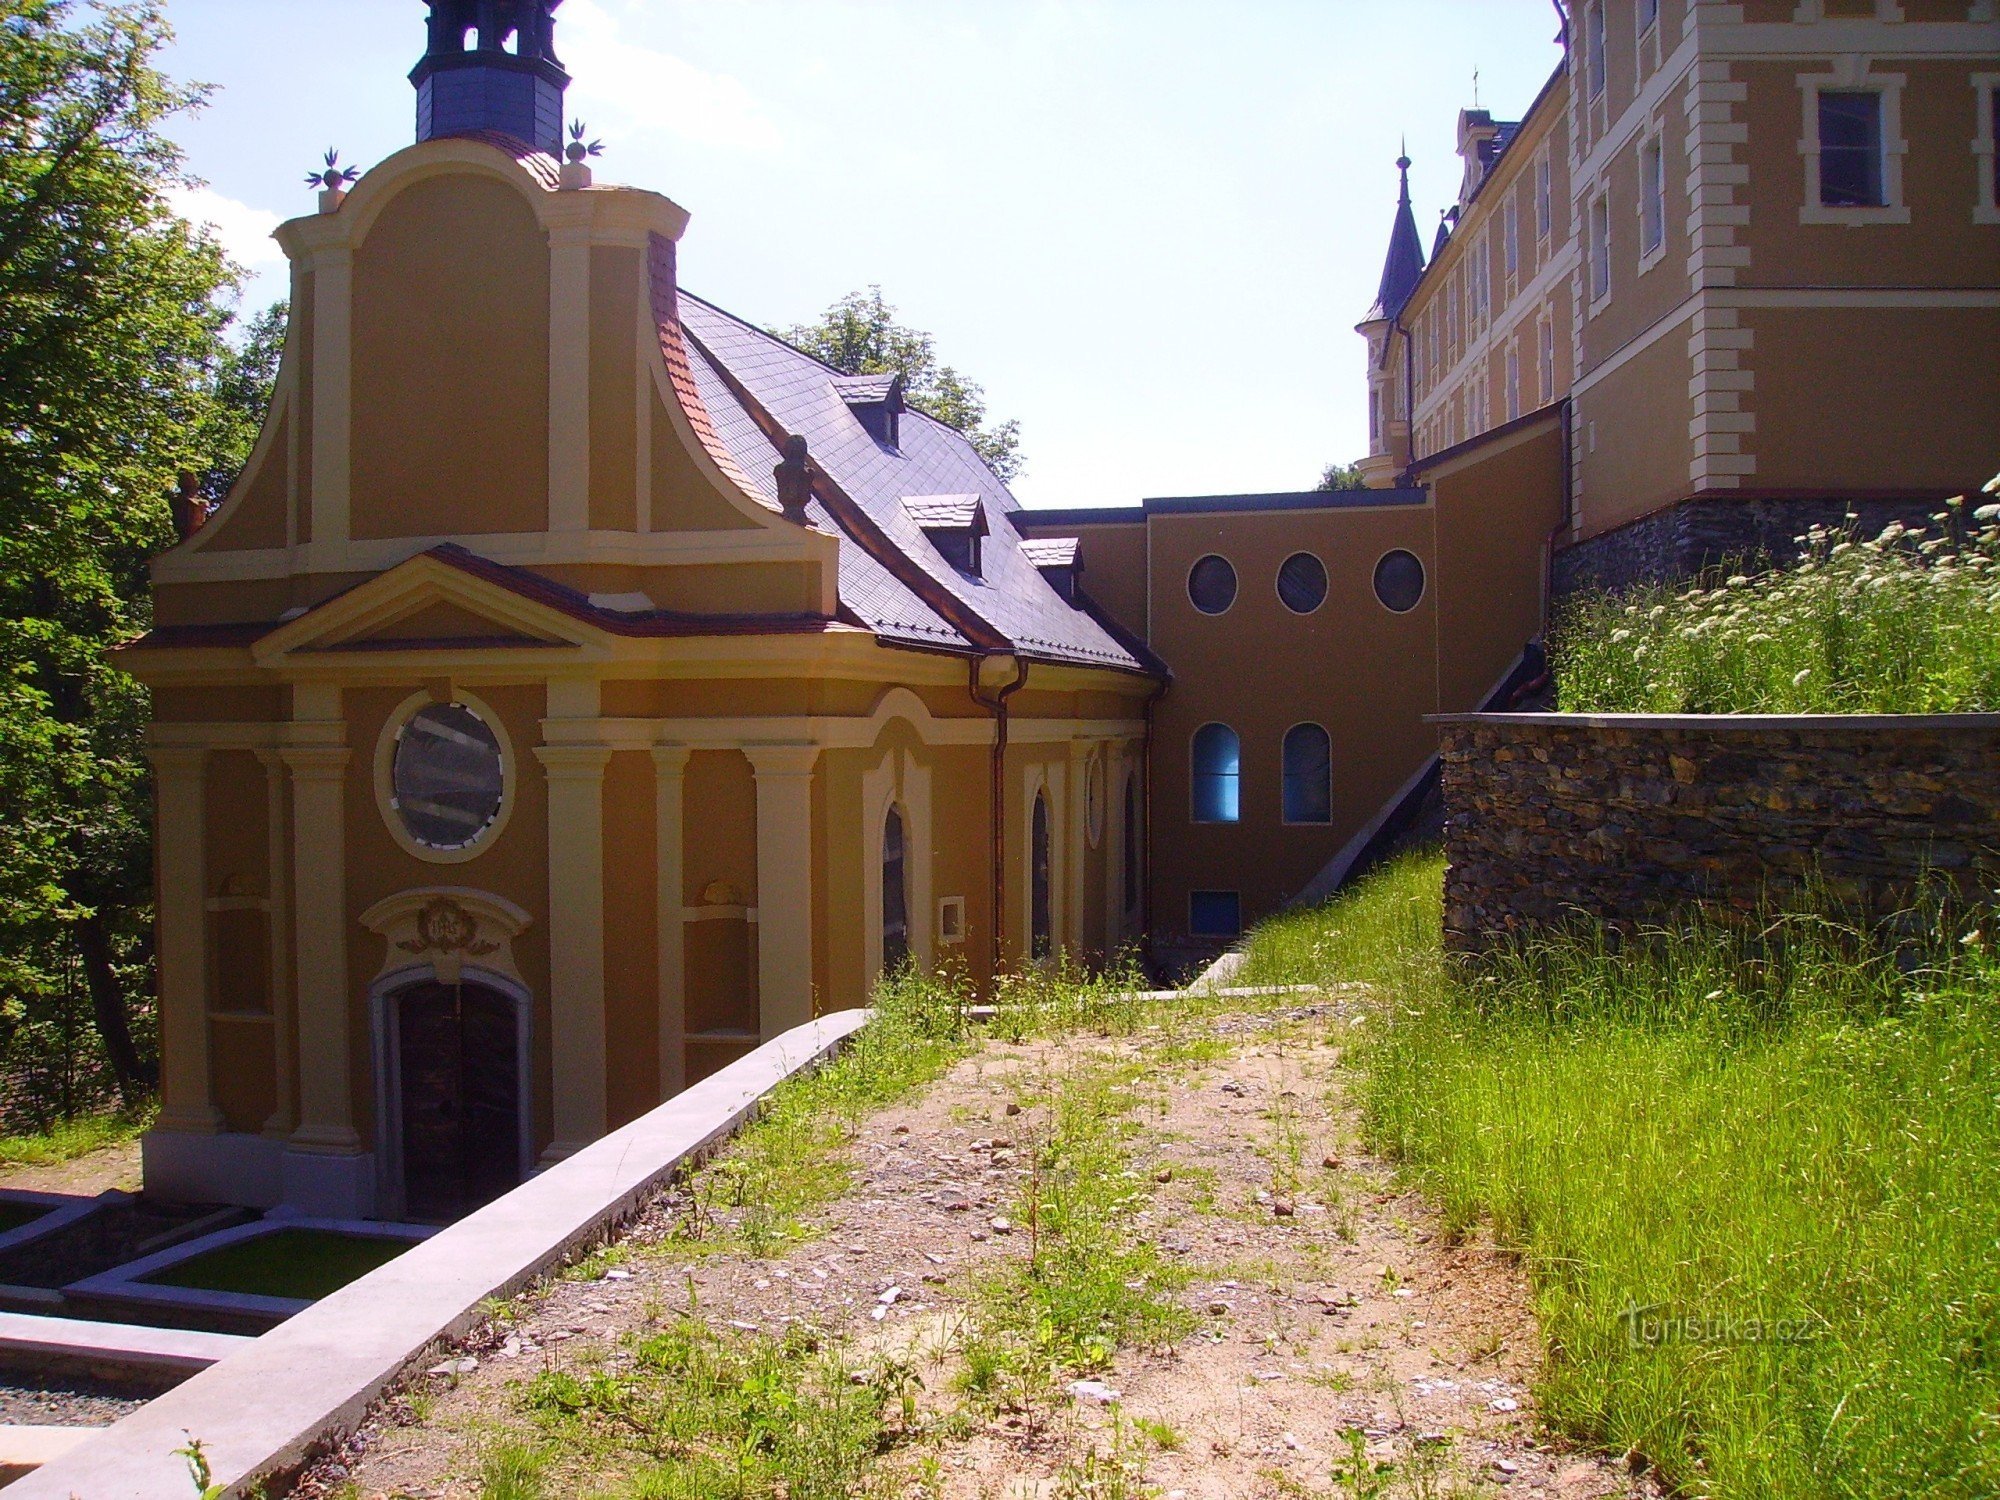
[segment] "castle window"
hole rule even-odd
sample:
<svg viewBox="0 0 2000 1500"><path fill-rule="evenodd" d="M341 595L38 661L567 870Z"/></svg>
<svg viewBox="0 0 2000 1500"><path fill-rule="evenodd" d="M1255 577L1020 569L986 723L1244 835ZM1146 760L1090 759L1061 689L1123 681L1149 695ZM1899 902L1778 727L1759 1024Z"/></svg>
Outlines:
<svg viewBox="0 0 2000 1500"><path fill-rule="evenodd" d="M882 868L882 921L881 948L883 972L891 975L906 965L910 956L904 819L899 808L890 806L884 821Z"/></svg>
<svg viewBox="0 0 2000 1500"><path fill-rule="evenodd" d="M1552 168L1546 149L1538 156L1536 164L1536 219L1538 239L1545 242L1552 232L1553 218Z"/></svg>
<svg viewBox="0 0 2000 1500"><path fill-rule="evenodd" d="M1662 138L1655 136L1643 142L1639 150L1641 270L1648 268L1664 250L1666 217L1665 192L1665 155Z"/></svg>
<svg viewBox="0 0 2000 1500"><path fill-rule="evenodd" d="M461 702L424 704L396 732L390 775L390 804L408 837L424 849L448 853L466 850L482 840L502 812L506 786L504 756L495 732L476 711Z"/></svg>
<svg viewBox="0 0 2000 1500"><path fill-rule="evenodd" d="M1234 823L1240 821L1240 739L1234 730L1223 724L1210 723L1197 730L1192 742L1192 820L1201 823Z"/></svg>
<svg viewBox="0 0 2000 1500"><path fill-rule="evenodd" d="M1373 578L1374 590L1379 602L1392 612L1405 613L1415 608L1422 598L1425 590L1425 571L1420 560L1407 550L1396 549L1387 553L1378 561Z"/></svg>
<svg viewBox="0 0 2000 1500"><path fill-rule="evenodd" d="M1235 937L1241 935L1240 894L1236 891L1197 890L1189 893L1189 927L1191 935L1206 937Z"/></svg>
<svg viewBox="0 0 2000 1500"><path fill-rule="evenodd" d="M1283 741L1283 820L1289 824L1325 824L1331 822L1331 772L1330 739L1326 730L1317 723L1301 723L1288 731Z"/></svg>
<svg viewBox="0 0 2000 1500"><path fill-rule="evenodd" d="M1503 262L1508 291L1511 295L1519 269L1519 231L1516 195L1511 190L1503 204Z"/></svg>
<svg viewBox="0 0 2000 1500"><path fill-rule="evenodd" d="M2000 222L2000 149L1995 148L2000 139L2000 74L1974 75L1976 110L1976 128L1972 146L1978 165L1979 198L1974 207L1974 222L1987 224Z"/></svg>
<svg viewBox="0 0 2000 1500"><path fill-rule="evenodd" d="M1051 956L1053 945L1052 894L1052 837L1047 795L1038 790L1033 807L1031 827L1031 855L1030 957L1038 962Z"/></svg>
<svg viewBox="0 0 2000 1500"><path fill-rule="evenodd" d="M1611 288L1610 272L1611 268L1610 247L1611 219L1608 195L1600 193L1590 203L1588 220L1589 234L1590 298L1593 309L1609 297Z"/></svg>
<svg viewBox="0 0 2000 1500"><path fill-rule="evenodd" d="M1328 593L1328 577L1321 559L1309 552L1298 552L1287 558L1280 568L1277 577L1277 593L1286 607L1296 614L1310 614L1321 606Z"/></svg>
<svg viewBox="0 0 2000 1500"><path fill-rule="evenodd" d="M1224 558L1212 554L1199 559L1190 570L1187 583L1189 598L1196 608L1205 614L1219 615L1231 608L1237 593L1237 578L1233 566Z"/></svg>
<svg viewBox="0 0 2000 1500"><path fill-rule="evenodd" d="M1878 207L1886 203L1883 193L1881 95L1871 91L1827 91L1819 93L1820 167L1820 202L1826 207Z"/></svg>
<svg viewBox="0 0 2000 1500"><path fill-rule="evenodd" d="M1506 354L1506 407L1507 419L1511 421L1520 415L1521 402L1520 381L1520 362L1518 341L1509 341Z"/></svg>
<svg viewBox="0 0 2000 1500"><path fill-rule="evenodd" d="M1638 11L1639 30L1642 35L1651 30L1658 20L1659 10L1659 0L1639 0Z"/></svg>
<svg viewBox="0 0 2000 1500"><path fill-rule="evenodd" d="M1599 3L1589 7L1585 21L1587 56L1587 75L1588 97L1594 101L1603 95L1606 83L1605 4Z"/></svg>
<svg viewBox="0 0 2000 1500"><path fill-rule="evenodd" d="M1552 319L1545 318L1540 322L1539 331L1540 352L1539 387L1541 403L1545 405L1555 401L1555 331Z"/></svg>

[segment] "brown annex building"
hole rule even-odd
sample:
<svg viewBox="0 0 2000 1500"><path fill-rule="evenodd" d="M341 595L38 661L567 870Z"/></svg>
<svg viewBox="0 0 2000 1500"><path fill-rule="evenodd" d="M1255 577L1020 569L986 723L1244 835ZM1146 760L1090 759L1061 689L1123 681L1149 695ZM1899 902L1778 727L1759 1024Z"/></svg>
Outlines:
<svg viewBox="0 0 2000 1500"><path fill-rule="evenodd" d="M1989 5L1618 2L1577 8L1562 68L1518 124L1461 116L1464 187L1427 265L1405 190L1368 339L1372 438L1367 490L1152 500L1132 508L1024 512L963 437L905 404L897 379L840 374L678 285L683 210L655 192L601 185L564 148L553 0L431 0L429 46L416 71L418 140L277 233L292 264L294 312L264 433L227 501L154 565L157 628L122 658L153 689L164 1108L144 1147L149 1191L375 1217L452 1218L812 1014L858 1005L894 964L962 971L982 993L1008 969L1136 952L1162 972L1216 950L1261 916L1335 886L1426 783L1436 744L1423 716L1490 703L1531 667L1552 595L1579 582L1669 575L1847 508L1913 513L2000 467L2000 217L1995 191L1996 24Z"/></svg>

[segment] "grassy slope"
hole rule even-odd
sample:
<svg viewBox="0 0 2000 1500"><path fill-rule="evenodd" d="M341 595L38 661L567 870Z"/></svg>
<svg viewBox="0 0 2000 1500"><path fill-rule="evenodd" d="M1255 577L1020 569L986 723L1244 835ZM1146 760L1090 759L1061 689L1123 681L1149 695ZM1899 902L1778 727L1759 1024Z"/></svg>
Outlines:
<svg viewBox="0 0 2000 1500"><path fill-rule="evenodd" d="M96 1115L86 1115L58 1123L46 1131L28 1134L0 1135L0 1167L59 1165L100 1149L123 1143L144 1131L151 1123L153 1111L149 1108L138 1112L119 1111Z"/></svg>
<svg viewBox="0 0 2000 1500"><path fill-rule="evenodd" d="M1540 1397L1553 1423L1584 1440L1641 1451L1690 1493L1720 1497L1963 1496L2000 1493L2000 971L1983 942L1933 944L1927 970L1839 957L1837 944L1807 924L1787 931L1787 963L1764 962L1721 934L1692 931L1641 956L1566 942L1456 978L1438 953L1438 859L1402 860L1332 907L1274 922L1255 936L1249 981L1361 977L1383 986L1385 1022L1368 1050L1364 1101L1373 1134L1461 1224L1485 1218L1528 1259L1551 1356Z"/></svg>

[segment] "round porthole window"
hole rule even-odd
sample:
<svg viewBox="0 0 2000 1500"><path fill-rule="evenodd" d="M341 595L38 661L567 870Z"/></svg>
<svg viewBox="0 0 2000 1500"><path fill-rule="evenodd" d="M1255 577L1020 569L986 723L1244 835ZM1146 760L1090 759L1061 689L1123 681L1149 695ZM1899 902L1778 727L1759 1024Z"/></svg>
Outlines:
<svg viewBox="0 0 2000 1500"><path fill-rule="evenodd" d="M1237 577L1233 566L1219 555L1208 555L1196 562L1189 573L1187 586L1190 599L1196 608L1206 614L1218 615L1229 609L1237 594Z"/></svg>
<svg viewBox="0 0 2000 1500"><path fill-rule="evenodd" d="M1323 563L1312 553L1301 552L1291 555L1282 565L1277 576L1277 589L1280 599L1288 609L1299 614L1308 614L1318 609L1325 600L1328 590L1328 577Z"/></svg>
<svg viewBox="0 0 2000 1500"><path fill-rule="evenodd" d="M1378 561L1374 574L1374 590L1379 601L1389 610L1399 613L1407 612L1415 607L1423 597L1425 586L1425 573L1421 561L1412 553L1401 549L1388 552Z"/></svg>
<svg viewBox="0 0 2000 1500"><path fill-rule="evenodd" d="M432 703L417 709L397 731L391 771L391 804L409 838L426 849L444 852L463 851L481 840L501 814L505 792L505 768L501 745L492 727L465 703Z"/></svg>

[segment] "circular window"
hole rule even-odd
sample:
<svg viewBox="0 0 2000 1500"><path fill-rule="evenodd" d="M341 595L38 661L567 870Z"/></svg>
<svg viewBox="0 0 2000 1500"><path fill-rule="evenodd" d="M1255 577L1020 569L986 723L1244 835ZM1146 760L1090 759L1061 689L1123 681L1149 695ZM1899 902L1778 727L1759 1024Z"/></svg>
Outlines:
<svg viewBox="0 0 2000 1500"><path fill-rule="evenodd" d="M410 838L425 848L446 852L466 849L481 839L502 812L505 784L503 753L494 731L477 713L462 703L430 703L416 710L397 732L391 772L391 803Z"/></svg>
<svg viewBox="0 0 2000 1500"><path fill-rule="evenodd" d="M1379 601L1391 611L1402 613L1413 609L1423 597L1425 586L1425 573L1421 561L1413 554L1404 550L1393 550L1379 560L1374 573L1374 590Z"/></svg>
<svg viewBox="0 0 2000 1500"><path fill-rule="evenodd" d="M1230 607L1236 597L1237 579L1233 566L1225 559L1217 555L1208 555L1196 562L1188 575L1188 592L1191 601L1199 611L1218 616Z"/></svg>
<svg viewBox="0 0 2000 1500"><path fill-rule="evenodd" d="M1295 613L1308 614L1320 607L1328 593L1328 577L1324 565L1314 554L1299 551L1283 562L1277 577L1277 590L1282 603Z"/></svg>

